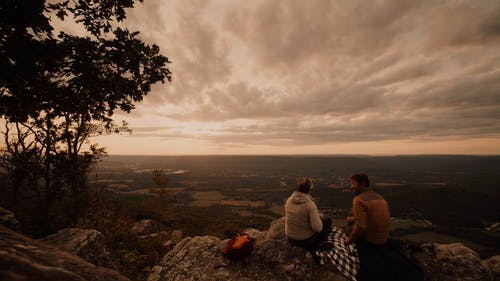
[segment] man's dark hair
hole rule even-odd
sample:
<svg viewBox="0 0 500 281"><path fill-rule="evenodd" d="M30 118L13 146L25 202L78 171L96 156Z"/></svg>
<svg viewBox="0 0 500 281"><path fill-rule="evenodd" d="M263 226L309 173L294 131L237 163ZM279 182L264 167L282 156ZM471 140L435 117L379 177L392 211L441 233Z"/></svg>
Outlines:
<svg viewBox="0 0 500 281"><path fill-rule="evenodd" d="M304 177L299 177L301 178L297 178L297 183L298 191L302 192L303 193L309 193L310 190L312 186L312 181L310 178Z"/></svg>
<svg viewBox="0 0 500 281"><path fill-rule="evenodd" d="M367 175L362 173L358 173L360 174L354 174L350 176L350 180L356 181L357 183L362 184L364 183L366 187L370 187L370 183L369 179Z"/></svg>

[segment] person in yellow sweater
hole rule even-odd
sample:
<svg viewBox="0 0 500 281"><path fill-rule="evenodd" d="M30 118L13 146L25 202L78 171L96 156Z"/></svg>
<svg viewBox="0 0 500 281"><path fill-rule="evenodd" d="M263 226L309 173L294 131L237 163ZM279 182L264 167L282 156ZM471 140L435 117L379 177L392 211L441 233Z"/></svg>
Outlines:
<svg viewBox="0 0 500 281"><path fill-rule="evenodd" d="M370 188L370 182L367 175L363 174L355 174L350 177L350 182L354 192L353 207L353 217L348 217L347 219L348 223L353 223L353 228L351 233L345 240L345 244L348 244L360 242L365 242L376 245L384 245L388 239L390 228L389 224L390 216L388 205L385 199L379 194Z"/></svg>
<svg viewBox="0 0 500 281"><path fill-rule="evenodd" d="M358 271L357 280L362 281L419 281L424 280L423 272L415 265L408 261L395 249L390 246L388 242L390 228L389 224L390 216L388 204L384 198L370 187L370 182L366 174L355 174L350 177L351 184L355 196L353 200L353 217L348 217L348 223L352 223L353 227L351 232L344 242L346 244L355 243L357 250L360 264L360 268Z"/></svg>

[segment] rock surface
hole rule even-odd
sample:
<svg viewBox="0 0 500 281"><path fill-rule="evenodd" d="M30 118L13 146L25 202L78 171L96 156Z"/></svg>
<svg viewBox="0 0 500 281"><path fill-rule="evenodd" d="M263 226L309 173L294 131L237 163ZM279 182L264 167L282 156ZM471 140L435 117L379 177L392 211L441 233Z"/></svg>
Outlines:
<svg viewBox="0 0 500 281"><path fill-rule="evenodd" d="M492 272L482 261L477 253L460 243L445 244L431 243L426 243L420 246L421 251L414 253L414 257L420 266L424 271L428 279L434 281L444 281L461 280L465 281L480 280L492 280Z"/></svg>
<svg viewBox="0 0 500 281"><path fill-rule="evenodd" d="M143 247L147 244L154 245L161 245L163 244L170 239L170 235L165 231L159 231L161 232L145 235L139 236L138 238L139 244L140 242Z"/></svg>
<svg viewBox="0 0 500 281"><path fill-rule="evenodd" d="M175 230L171 232L170 236L170 240L174 243L178 243L182 240L183 236L183 234L182 230Z"/></svg>
<svg viewBox="0 0 500 281"><path fill-rule="evenodd" d="M320 266L314 263L310 254L302 249L290 246L286 241L284 231L284 218L272 221L269 230L263 232L255 229L248 229L244 231L257 240L252 255L242 262L231 262L222 255L222 251L228 240L223 241L215 237L207 236L188 237L183 240L164 256L159 265L155 266L147 281L186 280L306 280L347 280L341 275L335 271ZM432 281L471 280L498 280L498 273L500 256L496 256L484 261L482 261L477 253L459 243L445 244L428 243L420 246L413 254L413 258L425 273L428 279Z"/></svg>
<svg viewBox="0 0 500 281"><path fill-rule="evenodd" d="M301 248L291 246L286 242L284 234L284 218L272 223L269 231L262 232L254 229L248 229L243 231L256 239L255 248L251 255L243 261L230 261L221 254L228 240L223 240L210 236L201 236L185 238L163 257L159 265L154 267L147 281L188 280L250 280L275 281L282 280L325 280L342 281L347 280L341 275L315 264L310 254Z"/></svg>
<svg viewBox="0 0 500 281"><path fill-rule="evenodd" d="M129 279L110 269L94 265L75 255L43 242L29 238L0 225L0 280L19 281L65 281L69 280L86 281L127 281Z"/></svg>
<svg viewBox="0 0 500 281"><path fill-rule="evenodd" d="M228 240L208 236L188 237L176 244L151 271L147 281L186 280L237 280L248 281L261 280L265 281L292 280L325 280L342 281L347 280L336 271L315 264L310 254L301 248L290 246L286 241L284 230L285 219L281 218L272 222L268 231L249 229L243 231L256 239L255 249L252 254L243 261L230 261L221 254ZM110 280L124 281L129 280L110 268L114 268L104 245L104 236L95 230L65 229L53 235L37 240L30 239L8 228L5 224L15 226L17 221L12 213L0 208L0 280L25 281L71 280L106 281ZM460 243L446 244L427 243L421 245L417 250L412 252L412 257L426 273L427 279L432 281L471 280L500 280L500 255L482 261L478 254ZM151 243L156 247L165 240L170 249L182 236L182 232L170 233L160 231L147 222L151 227L144 227L143 243Z"/></svg>
<svg viewBox="0 0 500 281"><path fill-rule="evenodd" d="M109 252L105 249L105 238L99 231L88 229L68 228L70 229L63 229L52 235L46 237L38 240L56 246L62 250L70 252L81 257L87 261L99 266L101 266L116 270L115 266L112 262Z"/></svg>
<svg viewBox="0 0 500 281"><path fill-rule="evenodd" d="M317 272L324 270L315 265L309 253L302 249L295 247L291 247L281 241L275 240L257 240L254 251L248 259L243 261L230 261L222 256L222 251L227 241L223 241L218 238L209 236L200 236L192 238L188 236L174 247L153 270L153 273L149 276L148 281L184 280L227 280L231 281L242 280L312 280L345 280L341 275L333 273L323 273L326 279L318 279L321 274Z"/></svg>
<svg viewBox="0 0 500 281"><path fill-rule="evenodd" d="M492 276L493 280L500 280L500 255L498 255L496 256L490 257L490 258L483 261L483 265L490 269L491 271Z"/></svg>
<svg viewBox="0 0 500 281"><path fill-rule="evenodd" d="M156 233L158 233L163 230L162 229L161 224L158 222L154 220L150 219L145 219L147 220L142 220L137 222L133 225L132 230L135 233L139 236L148 235Z"/></svg>
<svg viewBox="0 0 500 281"><path fill-rule="evenodd" d="M270 227L266 232L265 238L268 239L280 240L284 240L286 239L285 232L285 217L282 217L282 218L275 220L271 222Z"/></svg>

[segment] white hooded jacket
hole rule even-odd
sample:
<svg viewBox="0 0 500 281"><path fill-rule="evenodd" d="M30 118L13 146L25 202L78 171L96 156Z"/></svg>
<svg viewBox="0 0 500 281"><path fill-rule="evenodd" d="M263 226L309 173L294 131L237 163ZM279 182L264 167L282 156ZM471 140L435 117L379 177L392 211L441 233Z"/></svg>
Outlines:
<svg viewBox="0 0 500 281"><path fill-rule="evenodd" d="M285 232L287 237L296 240L304 240L311 237L312 235L321 231L323 227L319 212L315 203L310 195L296 190L287 200L285 206L285 214L286 218L285 225Z"/></svg>

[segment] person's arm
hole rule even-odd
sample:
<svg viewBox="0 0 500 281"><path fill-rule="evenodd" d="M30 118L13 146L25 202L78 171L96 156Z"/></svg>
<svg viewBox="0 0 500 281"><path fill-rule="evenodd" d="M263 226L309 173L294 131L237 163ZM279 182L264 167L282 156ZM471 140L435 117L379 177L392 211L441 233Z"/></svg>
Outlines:
<svg viewBox="0 0 500 281"><path fill-rule="evenodd" d="M306 204L308 204L309 214L309 218L311 227L314 232L318 232L318 233L322 231L323 226L319 212L315 203L311 201Z"/></svg>
<svg viewBox="0 0 500 281"><path fill-rule="evenodd" d="M344 243L349 244L355 242L366 232L367 228L367 211L366 206L362 203L364 202L357 197L353 200L353 207L354 223L353 230L349 236Z"/></svg>

